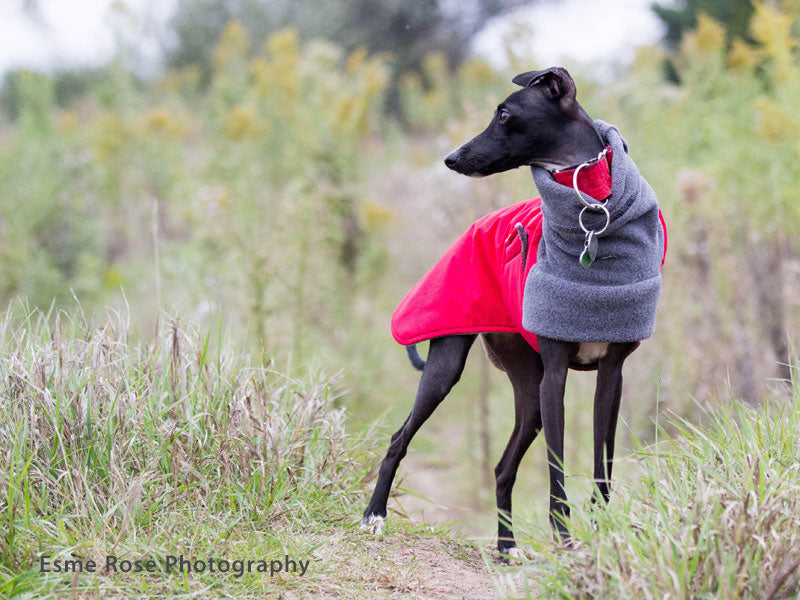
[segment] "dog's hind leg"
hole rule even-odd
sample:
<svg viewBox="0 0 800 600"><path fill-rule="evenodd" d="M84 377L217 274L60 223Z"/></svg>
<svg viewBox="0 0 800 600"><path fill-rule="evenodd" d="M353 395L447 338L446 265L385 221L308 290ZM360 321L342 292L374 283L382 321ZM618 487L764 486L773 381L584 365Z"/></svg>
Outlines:
<svg viewBox="0 0 800 600"><path fill-rule="evenodd" d="M495 469L498 518L498 539L497 546L501 555L515 557L518 553L511 526L512 493L520 462L542 427L541 413L539 403L539 389L543 373L541 357L525 340L522 336L515 334L483 334L484 341L509 377L514 391L515 413L515 421L514 428L503 454Z"/></svg>
<svg viewBox="0 0 800 600"><path fill-rule="evenodd" d="M594 478L598 492L605 502L609 502L610 484L614 452L615 435L622 389L622 369L625 358L635 349L637 343L610 343L607 354L598 362L598 372L594 404ZM596 502L597 496L593 496L592 500Z"/></svg>
<svg viewBox="0 0 800 600"><path fill-rule="evenodd" d="M468 353L477 335L456 335L431 339L428 355L412 410L402 427L393 435L386 455L380 467L376 486L363 518L362 525L380 534L387 511L386 507L392 483L400 462L405 455L410 441L419 429L449 392L461 376Z"/></svg>

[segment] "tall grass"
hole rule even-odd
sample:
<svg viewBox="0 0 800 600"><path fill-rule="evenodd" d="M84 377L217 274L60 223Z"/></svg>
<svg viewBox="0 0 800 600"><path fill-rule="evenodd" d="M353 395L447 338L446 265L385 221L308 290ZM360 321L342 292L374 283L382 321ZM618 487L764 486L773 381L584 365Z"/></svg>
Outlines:
<svg viewBox="0 0 800 600"><path fill-rule="evenodd" d="M681 419L675 423L681 433L652 449L638 451L643 474L632 483L619 482L607 509L573 508L572 531L576 548L568 550L540 542L536 544L536 560L523 568L538 582L538 597L647 598L795 598L800 592L800 384L795 379L791 400L774 399L755 409L737 403L705 411L706 425L698 426Z"/></svg>
<svg viewBox="0 0 800 600"><path fill-rule="evenodd" d="M19 299L39 307L71 308L75 294L91 319L102 318L105 307L131 305L132 331L151 331L162 306L214 330L216 315L224 311L227 328L252 352L252 365L269 359L294 376L310 364L343 371L351 418L368 423L384 410L392 429L403 423L419 379L389 335L389 316L399 300L475 218L536 194L526 170L470 181L445 170L440 158L484 128L497 101L516 88L509 81L516 72L544 66L532 56L508 54L512 72L497 72L478 59L451 73L440 56L425 58L425 76L399 82L410 126L399 128L381 119L384 57L350 53L324 42L303 42L291 31L277 32L264 47L250 48L243 28L231 23L217 45L214 71L206 88L193 68L166 73L162 80L139 85L119 62L70 107L56 106L53 84L46 76L23 72L10 80L16 115L0 116L0 305ZM618 125L665 212L670 239L657 332L627 363L620 450L630 449L633 437L651 443L651 418L664 407L694 422L694 397L703 405L725 394L756 405L765 378L786 377L787 345L798 345L800 282L799 136L800 55L796 52L797 3L757 3L751 41L726 40L724 28L703 17L674 57L681 85L664 81L661 49L639 49L634 65L608 86L580 78L581 67L568 63L587 113ZM152 436L171 435L167 420L150 432L152 451L192 461L208 425L230 426L222 397L235 379L261 373L284 403L297 391L324 385L288 380L268 371L245 371L248 359L226 355L223 376L216 372L214 337L179 333L179 349L189 366L171 371L169 331L155 345L129 346L125 353L143 374L122 363L117 377L145 389L132 401L92 368L73 373L73 391L47 382L55 370L0 382L4 426L20 424L20 398L40 398L27 413L60 435L108 424L104 399L85 400L96 388L113 402L139 402L137 412L165 419L186 418L163 447ZM474 441L484 417L474 401L481 358L476 350L461 384L416 437L411 449L436 465L440 484L453 492L452 502L435 487L410 486L441 504L469 506L470 516L460 522L478 535L494 531L494 498L473 466L487 455ZM566 467L579 474L590 467L593 376L570 376ZM509 384L502 374L490 372L489 453L498 458L513 424ZM517 496L534 497L548 481L540 441L521 468ZM31 321L24 357L51 352L55 331ZM74 345L97 342L87 328L62 319L60 337ZM2 457L25 468L28 446L9 446L3 436ZM87 466L108 469L115 460L79 445ZM4 361L14 361L17 341L7 328ZM0 563L26 565L16 546ZM172 398L171 372L177 387L194 400ZM20 498L5 513L18 524ZM114 416L111 429L135 426ZM13 487L24 495L27 473ZM152 384L168 397L150 398ZM149 467L132 477L151 478Z"/></svg>
<svg viewBox="0 0 800 600"><path fill-rule="evenodd" d="M344 409L335 407L340 393L333 380L319 374L296 380L224 350L220 335L204 334L171 324L150 345L129 343L126 317L114 313L101 328L65 317L34 312L22 320L7 312L0 323L0 595L60 593L70 587L73 593L106 595L142 593L148 595L210 589L221 582L199 574L189 580L161 576L45 575L38 572L38 555L101 561L109 554L132 558L170 554L259 558L276 554L308 559L329 524L344 517L366 474L362 453L368 448L363 435L345 432ZM253 574L228 581L255 591L269 584L269 574Z"/></svg>

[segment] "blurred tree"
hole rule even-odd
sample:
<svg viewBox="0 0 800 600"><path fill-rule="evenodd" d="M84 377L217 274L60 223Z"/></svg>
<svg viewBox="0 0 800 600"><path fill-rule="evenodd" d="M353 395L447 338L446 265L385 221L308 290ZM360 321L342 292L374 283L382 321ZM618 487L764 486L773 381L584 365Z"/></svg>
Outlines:
<svg viewBox="0 0 800 600"><path fill-rule="evenodd" d="M163 43L166 52L167 66L174 68L181 68L189 66L201 66L204 83L208 83L212 70L214 54L218 40L228 22L235 20L247 25L249 38L263 41L268 33L274 26L268 19L266 10L260 10L257 0L246 0L234 3L227 0L179 0L168 27L168 38Z"/></svg>
<svg viewBox="0 0 800 600"><path fill-rule="evenodd" d="M750 19L754 10L753 0L684 0L676 6L673 2L666 5L659 3L653 3L652 9L665 25L666 29L664 40L667 46L674 50L678 47L685 34L692 32L698 25L698 17L704 14L709 16L716 22L720 23L727 33L727 42L728 46L736 38L751 40L749 33ZM666 79L677 84L680 80L677 68L672 58L665 58L663 66Z"/></svg>
<svg viewBox="0 0 800 600"><path fill-rule="evenodd" d="M750 21L754 8L752 0L685 0L676 7L671 3L667 5L656 3L652 4L652 9L663 22L666 27L665 41L672 47L677 47L684 35L697 27L699 13L705 13L724 26L727 31L729 39L736 37L750 39L749 32Z"/></svg>
<svg viewBox="0 0 800 600"><path fill-rule="evenodd" d="M321 37L336 42L348 51L364 46L370 53L386 52L392 62L393 73L386 94L388 108L396 115L402 114L399 96L399 75L411 72L418 74L426 88L429 84L423 67L424 57L431 52L443 53L452 69L461 64L469 53L470 43L491 19L537 0L469 0L465 2L450 0L422 0L415 2L395 0L205 0L179 0L171 22L169 37L165 42L168 66L200 65L206 80L211 72L214 44L228 21L235 20L243 23L256 47L260 46L270 33L282 27L290 26L298 31L303 38Z"/></svg>
<svg viewBox="0 0 800 600"><path fill-rule="evenodd" d="M104 82L109 76L109 70L106 66L99 68L77 68L56 71L50 75L54 91L55 103L61 107L69 107L78 100L86 96L89 91ZM21 94L17 88L20 83L20 75L26 73L28 69L21 69L6 72L0 83L0 109L6 112L11 120L19 118Z"/></svg>

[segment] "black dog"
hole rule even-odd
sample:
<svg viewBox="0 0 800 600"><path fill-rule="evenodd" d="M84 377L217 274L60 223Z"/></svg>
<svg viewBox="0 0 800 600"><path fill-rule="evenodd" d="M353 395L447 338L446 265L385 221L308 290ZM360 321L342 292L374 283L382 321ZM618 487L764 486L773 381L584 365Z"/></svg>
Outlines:
<svg viewBox="0 0 800 600"><path fill-rule="evenodd" d="M550 522L562 540L570 541L566 522L569 516L564 485L563 461L565 380L569 368L597 369L598 375L594 406L594 477L599 495L608 503L616 426L621 395L623 362L639 343L577 343L557 341L540 336L538 353L517 333L483 333L482 337L489 359L507 374L514 390L515 406L515 424L509 441L495 470L498 517L498 550L504 556L518 556L511 526L511 495L520 461L540 430L544 429L550 468ZM512 81L523 87L506 98L498 107L490 124L482 133L447 156L444 163L452 170L470 176L481 177L532 164L552 169L570 168L596 157L606 146L596 131L590 118L577 102L574 82L564 69L554 68L520 74ZM402 427L392 437L388 452L380 467L378 481L361 523L375 531L382 530L392 480L412 438L459 379L476 335L454 335L431 339L427 363L421 360L413 347L408 348L412 363L423 371L412 411Z"/></svg>

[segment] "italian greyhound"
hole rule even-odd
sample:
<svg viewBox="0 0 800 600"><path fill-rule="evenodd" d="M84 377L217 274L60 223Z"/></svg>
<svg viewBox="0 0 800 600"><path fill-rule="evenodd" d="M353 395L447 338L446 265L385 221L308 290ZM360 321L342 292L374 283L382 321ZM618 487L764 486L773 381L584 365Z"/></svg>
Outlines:
<svg viewBox="0 0 800 600"><path fill-rule="evenodd" d="M564 543L569 543L568 527L569 509L565 492L563 466L565 381L569 368L598 370L594 407L594 462L593 473L596 489L593 498L608 502L616 428L622 388L622 370L625 359L638 345L638 341L620 343L566 342L538 336L538 353L519 333L480 333L489 360L508 375L514 393L515 423L510 438L495 469L498 518L498 549L503 559L520 556L511 528L511 497L520 461L539 432L543 428L548 451L550 486L549 517L554 531ZM458 173L474 177L482 177L529 165L536 165L551 170L569 169L595 159L604 151L605 143L593 126L593 122L577 101L575 83L563 68L522 73L512 80L523 88L511 94L498 106L490 123L483 132L448 155L444 160L447 167ZM379 470L376 486L363 518L362 526L378 534L382 531L387 511L387 501L394 476L412 438L460 378L469 351L478 334L462 334L431 338L427 362L421 359L413 345L407 349L412 363L422 374L412 410L402 427L393 434L389 448Z"/></svg>

